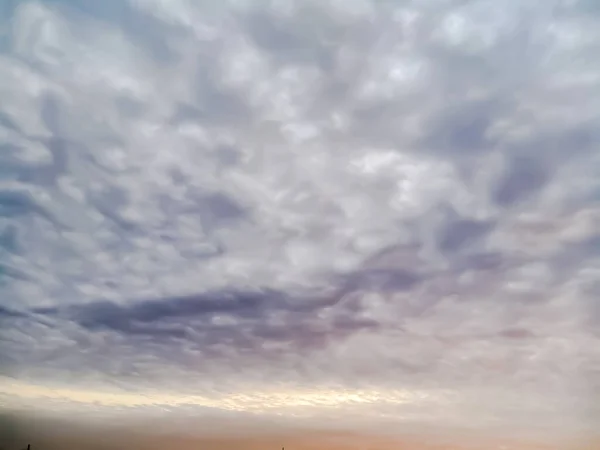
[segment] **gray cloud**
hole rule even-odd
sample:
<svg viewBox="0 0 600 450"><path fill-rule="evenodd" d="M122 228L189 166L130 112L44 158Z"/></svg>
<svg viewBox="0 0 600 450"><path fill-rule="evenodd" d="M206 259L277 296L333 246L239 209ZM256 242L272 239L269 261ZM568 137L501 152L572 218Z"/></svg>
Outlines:
<svg viewBox="0 0 600 450"><path fill-rule="evenodd" d="M500 8L492 2L306 2L206 5L185 3L86 1L21 2L2 17L0 88L0 131L0 341L3 372L33 383L69 382L86 387L106 383L127 391L142 387L218 395L228 390L257 392L270 386L367 386L379 389L443 389L487 399L499 418L511 419L502 399L519 397L524 411L543 392L552 392L556 415L565 404L584 403L589 369L597 358L598 202L598 109L597 18L583 2L508 2Z"/></svg>

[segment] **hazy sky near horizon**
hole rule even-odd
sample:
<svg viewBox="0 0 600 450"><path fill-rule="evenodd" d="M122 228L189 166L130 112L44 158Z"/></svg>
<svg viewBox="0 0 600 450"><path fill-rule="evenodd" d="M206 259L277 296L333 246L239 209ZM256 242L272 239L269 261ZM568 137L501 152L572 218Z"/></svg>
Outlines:
<svg viewBox="0 0 600 450"><path fill-rule="evenodd" d="M321 423L325 417L349 424L366 416L370 425L419 423L476 428L515 426L568 432L599 419L600 303L600 9L594 0L329 0L204 2L192 0L4 0L0 12L0 406L41 408L53 414L76 411L107 416L155 414L176 417L256 415Z"/></svg>

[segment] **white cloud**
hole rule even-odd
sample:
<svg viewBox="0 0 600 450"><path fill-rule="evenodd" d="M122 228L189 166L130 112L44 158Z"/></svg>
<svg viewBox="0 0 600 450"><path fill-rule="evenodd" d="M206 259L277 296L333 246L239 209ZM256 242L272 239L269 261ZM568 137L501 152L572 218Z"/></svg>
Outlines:
<svg viewBox="0 0 600 450"><path fill-rule="evenodd" d="M81 389L116 378L125 385L166 388L187 383L189 395L219 392L211 376L240 391L265 389L264 384L286 381L285 393L299 386L356 385L357 398L366 399L362 386L381 396L394 389L451 390L466 400L465 417L475 414L469 398L486 398L491 412L509 420L516 410L533 411L546 391L545 405L557 416L566 402L586 402L579 391L597 355L597 321L585 319L597 289L598 237L598 100L600 68L592 56L598 44L597 17L564 5L555 7L542 1L497 3L483 0L459 5L452 2L286 2L263 4L138 1L105 7L82 0L69 3L21 2L14 13L9 50L0 56L0 133L7 145L0 148L0 305L25 315L1 332L7 343L4 355L19 378L39 383L82 376ZM247 313L168 309L170 298L227 290L273 289L290 297L280 311ZM124 322L116 324L111 312L89 325L97 301L111 300ZM148 326L141 303L157 298L159 317ZM218 355L210 368L200 363L208 348ZM58 308L58 315L34 312L37 307ZM310 302L328 300L320 311ZM242 342L257 344L244 354ZM504 395L518 406L503 406Z"/></svg>

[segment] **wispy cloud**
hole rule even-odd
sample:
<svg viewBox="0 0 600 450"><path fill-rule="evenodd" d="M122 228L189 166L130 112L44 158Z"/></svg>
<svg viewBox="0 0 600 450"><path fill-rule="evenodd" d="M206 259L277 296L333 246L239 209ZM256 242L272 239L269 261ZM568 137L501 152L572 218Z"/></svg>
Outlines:
<svg viewBox="0 0 600 450"><path fill-rule="evenodd" d="M74 401L103 402L93 393L107 388L106 402L194 403L220 408L243 403L242 409L369 403L369 411L402 416L405 392L433 418L439 408L418 393L453 392L456 417L488 417L494 420L552 423L568 411L575 423L597 418L588 400L599 393L592 380L597 379L600 193L599 112L598 14L590 1L430 1L226 2L203 5L196 1L20 1L3 11L0 39L0 368L21 387L2 392L30 399L55 387L54 395Z"/></svg>

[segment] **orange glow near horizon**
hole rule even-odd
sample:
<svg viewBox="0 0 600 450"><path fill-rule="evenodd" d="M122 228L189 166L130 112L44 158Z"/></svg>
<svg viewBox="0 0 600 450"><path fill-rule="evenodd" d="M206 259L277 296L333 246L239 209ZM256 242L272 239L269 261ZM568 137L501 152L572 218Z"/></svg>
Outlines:
<svg viewBox="0 0 600 450"><path fill-rule="evenodd" d="M416 391L332 390L294 390L284 392L270 391L249 394L235 393L217 399L199 395L182 395L153 391L146 394L62 387L51 387L27 383L0 376L0 395L4 397L5 406L11 407L11 400L39 411L43 410L45 399L48 406L57 401L74 405L71 412L78 411L77 406L103 407L114 412L122 407L158 407L197 406L237 412L263 413L262 417L286 416L291 419L303 416L297 411L312 411L315 417L324 411L337 411L343 414L364 410L364 421L377 421L377 415L370 412L368 406L394 403L408 405L417 403L430 402L433 407L451 409L453 399L449 392L429 393ZM497 431L471 429L460 432L447 432L450 428L429 427L433 430L425 432L423 427L406 437L392 428L387 434L382 426L379 431L361 435L356 428L356 435L341 433L336 435L323 431L308 431L319 421L312 421L304 434L299 434L300 423L306 428L307 422L289 422L292 427L280 428L280 434L276 435L277 425L268 426L253 430L253 435L243 441L236 440L232 434L242 436L253 427L248 427L243 418L236 416L237 421L241 420L239 430L223 427L227 434L215 437L218 427L212 432L209 426L197 427L198 436L192 438L185 433L175 439L182 439L178 448L199 448L219 450L234 445L240 449L281 448L281 430L291 430L292 435L285 438L286 443L293 441L293 450L341 450L354 448L369 449L413 449L417 450L442 449L481 449L485 448L525 450L562 449L583 449L600 448L600 446L566 446L545 435L528 441L517 441L517 434L508 436ZM63 436L66 440L55 448L74 448L78 446L70 437ZM160 448L153 438L150 444L140 444L140 448ZM362 432L368 433L366 426ZM445 432L448 436L442 439ZM155 431L153 427L146 428Z"/></svg>

